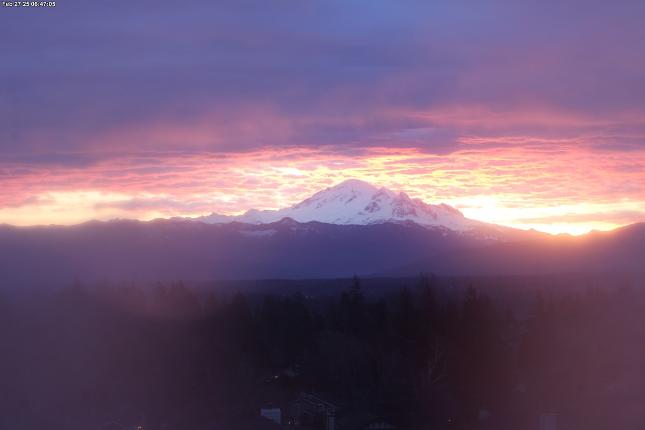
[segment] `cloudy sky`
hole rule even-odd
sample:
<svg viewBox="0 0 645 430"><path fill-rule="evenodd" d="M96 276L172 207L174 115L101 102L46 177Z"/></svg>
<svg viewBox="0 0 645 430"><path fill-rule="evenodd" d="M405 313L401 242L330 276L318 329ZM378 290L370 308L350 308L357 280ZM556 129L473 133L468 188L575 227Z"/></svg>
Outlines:
<svg viewBox="0 0 645 430"><path fill-rule="evenodd" d="M589 0L529 1L234 0L177 2L144 0L135 2L58 1L55 8L0 8L0 222L22 225L81 222L89 219L140 218L244 212L248 208L276 208L297 202L315 191L352 176L399 190L432 203L447 202L474 219L552 232L582 232L645 221L645 1L614 2Z"/></svg>

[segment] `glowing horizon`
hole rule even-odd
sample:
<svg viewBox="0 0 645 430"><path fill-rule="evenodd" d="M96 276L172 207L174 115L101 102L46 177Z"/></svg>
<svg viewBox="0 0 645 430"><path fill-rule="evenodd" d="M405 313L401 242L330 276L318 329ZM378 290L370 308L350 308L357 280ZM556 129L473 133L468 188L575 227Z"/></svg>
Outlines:
<svg viewBox="0 0 645 430"><path fill-rule="evenodd" d="M17 194L9 185L0 196L5 201L14 198L12 203L0 209L0 221L16 225L74 224L86 221L125 218L144 220L174 217L192 217L215 213L234 216L250 209L278 209L296 204L316 192L350 178L355 178L406 193L429 203L445 203L457 208L468 218L521 229L533 229L549 233L582 234L592 230L609 230L641 220L644 207L637 187L632 198L609 199L599 191L598 185L588 180L584 169L577 172L571 169L559 180L538 170L523 177L525 189L512 172L517 162L528 155L516 153L512 158L506 150L504 159L491 158L484 160L479 153L443 155L424 154L412 149L376 148L359 157L303 148L287 150L268 150L222 157L211 154L156 155L148 154L148 165L130 165L130 156L112 159L89 168L71 169L57 175L55 182L41 183L39 173L33 177L26 175L15 182L15 191L29 189L29 200L16 201ZM587 202L571 201L558 193L564 183L578 183L578 192L589 195ZM85 189L76 186L79 177L93 178L97 183L115 175L122 178L115 183L111 181ZM614 168L602 157L587 163L586 168ZM551 169L565 168L570 159L558 157ZM474 160L484 161L487 166L468 170ZM154 178L149 178L149 171L154 168L161 170ZM524 159L523 170L528 173L532 168Z"/></svg>

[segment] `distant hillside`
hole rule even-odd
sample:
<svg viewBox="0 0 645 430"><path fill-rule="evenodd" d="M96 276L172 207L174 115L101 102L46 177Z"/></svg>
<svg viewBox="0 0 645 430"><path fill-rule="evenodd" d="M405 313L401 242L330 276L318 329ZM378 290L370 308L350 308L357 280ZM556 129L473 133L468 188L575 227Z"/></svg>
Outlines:
<svg viewBox="0 0 645 430"><path fill-rule="evenodd" d="M210 224L193 221L174 221L162 220L150 222L124 221L92 222L70 227L41 227L19 228L7 226L0 227L0 277L3 283L25 284L70 282L77 277L83 280L188 280L284 278L321 278L350 276L355 273L368 274L380 269L392 269L434 253L481 245L486 241L443 229L428 229L413 223L390 223L360 226L297 222L287 219L275 223L258 225L238 223Z"/></svg>
<svg viewBox="0 0 645 430"><path fill-rule="evenodd" d="M444 275L528 274L584 272L642 271L645 260L645 224L638 224L608 233L595 233L580 238L554 237L526 232L523 236L515 232L503 241L492 239L485 234L465 234L442 228L426 228L411 222L362 225L337 225L314 222L300 223L286 218L276 223L257 225L239 223L209 224L193 221L164 220L149 222L126 221L92 222L70 227L22 227L0 226L0 286L41 284L52 285L68 284L76 278L89 282L100 281L214 280L283 278L287 279L348 277L355 273L361 275L384 274L396 276L411 276L430 271Z"/></svg>
<svg viewBox="0 0 645 430"><path fill-rule="evenodd" d="M389 275L406 276L421 272L433 272L449 275L524 275L580 273L645 273L645 223L638 223L609 232L593 232L582 237L559 236L555 237L551 236L534 237L529 240L512 242L501 242L482 247L454 250L438 253L392 271L383 272Z"/></svg>

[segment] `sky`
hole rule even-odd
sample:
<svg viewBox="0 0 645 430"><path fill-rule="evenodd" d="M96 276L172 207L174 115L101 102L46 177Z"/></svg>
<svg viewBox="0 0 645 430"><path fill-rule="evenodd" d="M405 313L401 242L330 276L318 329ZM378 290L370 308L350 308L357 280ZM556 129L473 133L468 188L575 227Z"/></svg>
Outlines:
<svg viewBox="0 0 645 430"><path fill-rule="evenodd" d="M97 219L196 216L210 213L237 214L251 208L266 209L292 205L319 190L349 178L358 178L435 203L452 204L470 218L521 228L532 228L552 233L582 234L592 229L607 230L645 219L645 1L514 1L238 0L180 2L144 0L131 3L60 1L52 8L0 8L0 222L18 225L71 224Z"/></svg>

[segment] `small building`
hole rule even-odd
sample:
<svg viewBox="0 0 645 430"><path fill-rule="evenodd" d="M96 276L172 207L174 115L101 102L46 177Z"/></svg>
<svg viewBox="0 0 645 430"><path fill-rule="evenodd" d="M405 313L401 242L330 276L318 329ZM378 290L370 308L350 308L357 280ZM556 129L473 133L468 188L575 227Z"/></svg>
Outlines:
<svg viewBox="0 0 645 430"><path fill-rule="evenodd" d="M264 407L260 409L260 416L270 420L280 425L282 424L282 412L280 408L268 406L269 407Z"/></svg>

